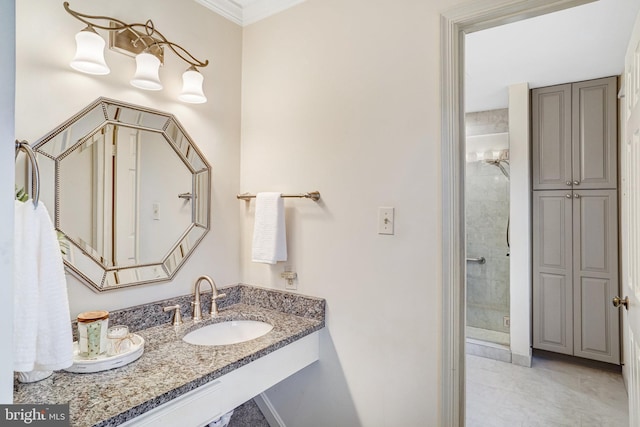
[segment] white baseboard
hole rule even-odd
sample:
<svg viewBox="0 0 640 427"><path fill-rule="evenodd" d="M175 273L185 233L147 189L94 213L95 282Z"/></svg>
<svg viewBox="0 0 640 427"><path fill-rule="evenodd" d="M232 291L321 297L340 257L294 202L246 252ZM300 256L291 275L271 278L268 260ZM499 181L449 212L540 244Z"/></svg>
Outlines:
<svg viewBox="0 0 640 427"><path fill-rule="evenodd" d="M513 353L512 354L512 364L513 364L526 367L531 367L532 363L532 357L531 352L530 350L528 355Z"/></svg>
<svg viewBox="0 0 640 427"><path fill-rule="evenodd" d="M277 412L275 408L264 392L254 397L254 401L268 422L270 427L287 427Z"/></svg>
<svg viewBox="0 0 640 427"><path fill-rule="evenodd" d="M488 358L508 363L512 363L512 355L509 346L468 338L467 337L465 348L467 354Z"/></svg>

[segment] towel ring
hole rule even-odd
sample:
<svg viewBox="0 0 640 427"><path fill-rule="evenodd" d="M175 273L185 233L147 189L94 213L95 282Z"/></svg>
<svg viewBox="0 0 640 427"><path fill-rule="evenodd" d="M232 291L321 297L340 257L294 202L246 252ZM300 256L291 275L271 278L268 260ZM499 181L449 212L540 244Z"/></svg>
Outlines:
<svg viewBox="0 0 640 427"><path fill-rule="evenodd" d="M17 160L18 152L20 151L24 151L29 159L31 165L32 181L32 200L35 208L37 206L39 201L40 179L39 174L39 170L37 162L35 153L27 141L21 141L15 140L15 157Z"/></svg>

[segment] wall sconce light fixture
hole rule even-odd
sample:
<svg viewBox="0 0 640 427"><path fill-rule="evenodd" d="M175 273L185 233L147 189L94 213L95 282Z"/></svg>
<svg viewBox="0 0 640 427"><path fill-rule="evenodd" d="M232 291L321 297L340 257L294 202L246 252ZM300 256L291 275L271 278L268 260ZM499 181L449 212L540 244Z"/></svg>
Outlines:
<svg viewBox="0 0 640 427"><path fill-rule="evenodd" d="M136 72L130 82L135 87L146 90L161 90L163 86L159 76L159 69L164 60L164 53L165 47L172 51L190 67L182 75L183 85L179 100L190 103L203 103L207 101L203 91L203 77L197 67L207 67L209 60L201 61L197 59L181 46L166 39L154 26L153 22L149 19L145 24L138 23L128 24L112 17L87 15L71 10L68 2L64 2L63 7L71 15L88 26L76 34L76 53L70 64L72 68L85 73L97 75L107 75L110 70L104 59L105 40L96 32L95 28L109 31L109 49L135 57L136 63Z"/></svg>

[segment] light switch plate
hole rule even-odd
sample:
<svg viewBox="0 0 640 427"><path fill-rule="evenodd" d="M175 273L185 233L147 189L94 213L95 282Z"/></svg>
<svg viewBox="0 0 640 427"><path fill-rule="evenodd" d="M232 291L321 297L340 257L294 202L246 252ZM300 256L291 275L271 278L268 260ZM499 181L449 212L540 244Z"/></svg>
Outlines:
<svg viewBox="0 0 640 427"><path fill-rule="evenodd" d="M379 207L378 212L378 234L393 235L394 233L394 207Z"/></svg>
<svg viewBox="0 0 640 427"><path fill-rule="evenodd" d="M152 203L153 220L160 220L160 206L159 202Z"/></svg>

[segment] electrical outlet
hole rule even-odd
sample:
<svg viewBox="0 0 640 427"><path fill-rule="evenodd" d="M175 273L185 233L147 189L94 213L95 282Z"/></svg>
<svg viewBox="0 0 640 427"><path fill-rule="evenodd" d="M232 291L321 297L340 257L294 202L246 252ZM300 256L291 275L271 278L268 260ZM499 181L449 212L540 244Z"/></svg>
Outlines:
<svg viewBox="0 0 640 427"><path fill-rule="evenodd" d="M285 266L285 271L280 276L286 280L285 287L285 289L290 290L296 290L297 288L297 282L296 284L297 277L297 273L293 271L291 267L289 266Z"/></svg>
<svg viewBox="0 0 640 427"><path fill-rule="evenodd" d="M503 326L507 328L511 327L510 326L510 317L508 316L504 316L503 319Z"/></svg>

